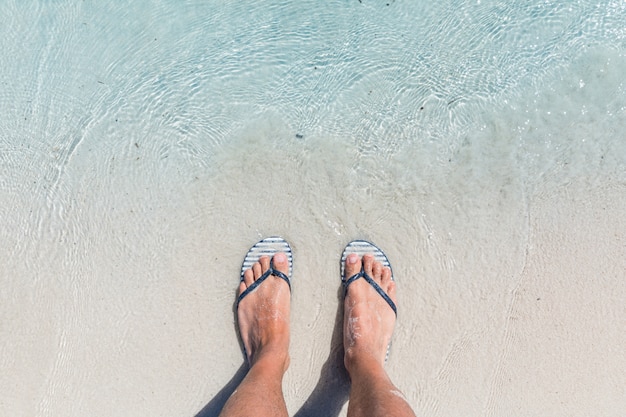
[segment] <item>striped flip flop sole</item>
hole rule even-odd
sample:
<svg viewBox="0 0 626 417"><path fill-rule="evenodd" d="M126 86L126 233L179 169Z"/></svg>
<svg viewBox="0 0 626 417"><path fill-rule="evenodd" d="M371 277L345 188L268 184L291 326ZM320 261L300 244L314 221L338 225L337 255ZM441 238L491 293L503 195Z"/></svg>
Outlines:
<svg viewBox="0 0 626 417"><path fill-rule="evenodd" d="M354 240L347 245L343 252L341 259L341 273L342 281L345 281L345 261L348 255L355 253L360 257L361 257L367 254L373 254L376 261L380 262L385 267L390 267L392 274L391 278L394 279L393 274L393 270L387 257L382 250L372 243L364 240Z"/></svg>
<svg viewBox="0 0 626 417"><path fill-rule="evenodd" d="M269 237L258 242L253 246L250 249L246 255L242 264L240 276L240 280L243 280L244 274L246 270L251 268L253 264L257 262L262 256L268 256L271 258L276 252L284 252L288 258L289 268L288 276L291 280L293 267L293 256L291 248L287 241L280 237Z"/></svg>

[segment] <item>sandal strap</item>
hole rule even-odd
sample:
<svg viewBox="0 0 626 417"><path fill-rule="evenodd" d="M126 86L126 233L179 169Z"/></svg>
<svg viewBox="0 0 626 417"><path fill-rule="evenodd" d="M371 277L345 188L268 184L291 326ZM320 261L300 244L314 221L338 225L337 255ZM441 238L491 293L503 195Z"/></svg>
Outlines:
<svg viewBox="0 0 626 417"><path fill-rule="evenodd" d="M397 317L397 308L395 304L388 295L363 269L359 273L355 274L343 282L344 292L344 299L347 293L348 286L357 279L362 278L366 280L378 293L387 303L391 308Z"/></svg>
<svg viewBox="0 0 626 417"><path fill-rule="evenodd" d="M246 288L246 290L240 294L237 300L237 308L241 300L260 285L271 275L275 276L284 280L288 285L291 292L290 278L286 274L274 268L273 259L270 263L270 268L261 275L258 279L253 282L253 284Z"/></svg>

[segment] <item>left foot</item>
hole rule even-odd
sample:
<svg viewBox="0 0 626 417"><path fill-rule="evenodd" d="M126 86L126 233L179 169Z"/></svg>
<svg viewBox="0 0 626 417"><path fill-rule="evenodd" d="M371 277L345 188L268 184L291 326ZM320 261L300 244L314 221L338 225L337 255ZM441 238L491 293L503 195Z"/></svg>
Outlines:
<svg viewBox="0 0 626 417"><path fill-rule="evenodd" d="M290 294L289 285L282 279L272 275L240 301L237 312L239 328L250 366L262 361L276 367L284 373L288 366ZM266 271L270 268L270 257L263 256L251 268L245 271L244 278L239 287L238 294L242 293L250 286ZM273 265L275 269L288 275L289 267L287 257L284 253L280 252L273 255Z"/></svg>

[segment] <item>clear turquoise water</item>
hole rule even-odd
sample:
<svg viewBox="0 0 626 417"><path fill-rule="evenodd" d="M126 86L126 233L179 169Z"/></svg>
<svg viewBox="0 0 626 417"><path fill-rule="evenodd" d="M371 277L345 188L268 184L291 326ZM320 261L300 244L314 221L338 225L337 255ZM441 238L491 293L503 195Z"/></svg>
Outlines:
<svg viewBox="0 0 626 417"><path fill-rule="evenodd" d="M3 136L18 135L27 125L34 129L46 129L50 145L57 146L61 164L91 141L88 130L107 128L111 137L150 136L194 164L209 165L223 142L232 142L255 121L273 119L292 133L285 141L329 135L344 143L353 143L365 153L376 149L391 156L413 146L427 153L426 164L444 163L469 132L493 120L531 91L543 92L555 76L579 78L572 88L585 83L584 65L600 63L592 62L573 66L601 49L605 61L617 66L623 63L624 5L620 1L588 2L441 2L435 5L422 2L337 1L320 6L315 2L303 1L277 4L141 3L121 8L112 3L86 4L15 4L6 8L11 24L3 28L4 69ZM17 145L5 138L7 148Z"/></svg>
<svg viewBox="0 0 626 417"><path fill-rule="evenodd" d="M581 178L590 184L626 181L626 30L626 4L622 1L440 1L353 0L302 2L135 1L123 6L111 1L4 2L0 34L0 235L3 290L0 311L5 318L21 311L31 324L13 320L0 331L3 357L19 356L23 362L5 360L4 367L32 383L16 407L2 405L10 415L47 415L57 409L83 414L93 406L109 416L120 410L104 400L116 391L112 382L94 404L84 392L94 392L98 378L113 379L90 358L98 351L104 364L135 363L138 369L149 369L159 354L149 346L157 345L184 364L204 357L200 349L183 358L174 344L160 339L162 314L187 331L182 343L194 347L209 332L227 346L234 341L229 305L232 294L230 283L207 284L206 271L216 269L237 275L242 251L259 236L283 234L310 256L333 256L349 238L360 237L381 239L397 258L419 254L428 268L451 274L469 262L480 268L479 253L510 253L515 264L528 236L528 206L537 193L548 193ZM231 354L217 377L168 408L145 391L130 390L163 410L194 409L219 389L238 364L238 352ZM290 390L297 399L316 378L299 386L294 375ZM59 386L78 397L74 405L60 399ZM455 282L457 292L476 290L473 282ZM120 342L99 351L98 338ZM129 365L127 381L142 381ZM516 281L502 278L503 294ZM203 305L206 292L220 302ZM85 364L81 372L71 371L76 362ZM194 370L176 376L192 380Z"/></svg>

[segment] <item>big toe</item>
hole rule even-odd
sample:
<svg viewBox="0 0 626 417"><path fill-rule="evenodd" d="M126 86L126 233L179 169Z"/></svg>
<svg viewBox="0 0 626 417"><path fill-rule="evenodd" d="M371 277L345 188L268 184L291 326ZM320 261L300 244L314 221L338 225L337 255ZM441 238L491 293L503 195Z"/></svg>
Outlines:
<svg viewBox="0 0 626 417"><path fill-rule="evenodd" d="M277 252L273 257L273 265L275 269L286 274L290 273L289 272L289 266L288 259L285 253L281 252Z"/></svg>
<svg viewBox="0 0 626 417"><path fill-rule="evenodd" d="M359 256L355 253L350 253L346 258L345 263L344 276L344 280L345 280L361 271L361 260Z"/></svg>

